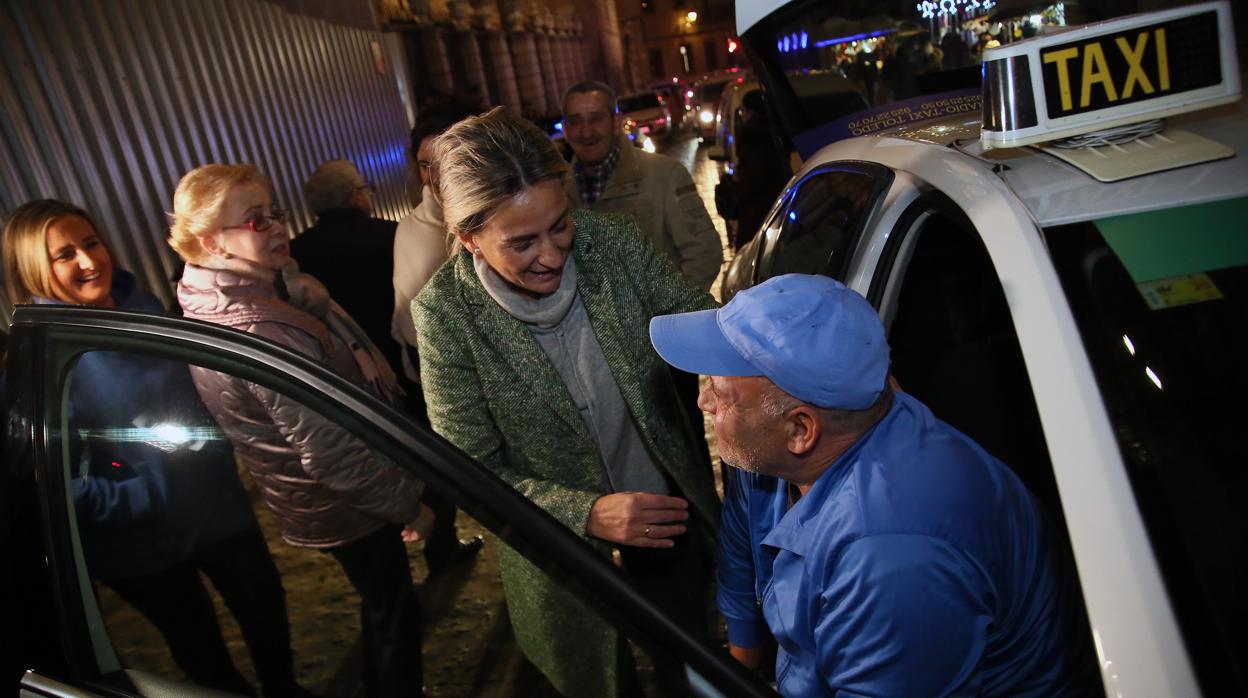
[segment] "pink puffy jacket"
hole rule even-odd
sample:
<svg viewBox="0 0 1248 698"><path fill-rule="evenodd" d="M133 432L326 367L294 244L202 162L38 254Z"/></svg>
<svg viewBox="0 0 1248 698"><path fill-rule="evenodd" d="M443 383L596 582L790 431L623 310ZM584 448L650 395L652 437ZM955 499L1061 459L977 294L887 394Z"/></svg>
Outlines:
<svg viewBox="0 0 1248 698"><path fill-rule="evenodd" d="M390 522L407 524L418 516L423 483L320 414L282 394L247 381L195 366L192 373L197 389L262 492L265 503L276 516L283 538L294 547L331 548L357 540ZM237 273L188 265L178 287L178 298L186 317L232 327L265 337L325 365L344 378L363 386L361 373L347 346L314 316L279 298L272 284Z"/></svg>

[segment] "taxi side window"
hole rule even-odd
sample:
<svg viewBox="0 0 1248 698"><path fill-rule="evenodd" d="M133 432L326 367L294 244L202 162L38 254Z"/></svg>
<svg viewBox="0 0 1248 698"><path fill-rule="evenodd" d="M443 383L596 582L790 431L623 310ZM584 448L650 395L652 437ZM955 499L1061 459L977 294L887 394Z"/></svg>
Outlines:
<svg viewBox="0 0 1248 698"><path fill-rule="evenodd" d="M896 289L885 293L879 309L886 320L893 373L902 389L927 405L935 415L971 438L1010 468L1044 506L1053 525L1057 547L1070 570L1074 568L1073 551L1036 402L1001 281L976 228L952 202L937 193L925 194L903 213L886 246L877 279ZM878 300L880 287L873 287L868 294ZM1080 603L1081 618L1087 623L1087 609ZM1095 657L1094 648L1088 646L1083 656ZM1082 602L1082 593L1076 591L1071 598Z"/></svg>
<svg viewBox="0 0 1248 698"><path fill-rule="evenodd" d="M866 173L850 171L826 171L809 176L800 183L783 215L779 235L769 239L760 267L759 281L787 273L824 274L838 279L842 278L854 238L860 230L879 185L879 179Z"/></svg>

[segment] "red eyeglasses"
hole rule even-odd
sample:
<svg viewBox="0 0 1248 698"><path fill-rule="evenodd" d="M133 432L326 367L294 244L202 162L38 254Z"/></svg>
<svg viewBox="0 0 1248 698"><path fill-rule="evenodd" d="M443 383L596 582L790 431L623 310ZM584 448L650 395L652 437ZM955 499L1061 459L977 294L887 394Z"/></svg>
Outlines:
<svg viewBox="0 0 1248 698"><path fill-rule="evenodd" d="M225 226L225 229L240 229L245 228L257 233L263 233L268 231L272 227L274 223L285 223L287 216L287 211L275 206L269 215L260 214L253 217L241 224L232 226Z"/></svg>

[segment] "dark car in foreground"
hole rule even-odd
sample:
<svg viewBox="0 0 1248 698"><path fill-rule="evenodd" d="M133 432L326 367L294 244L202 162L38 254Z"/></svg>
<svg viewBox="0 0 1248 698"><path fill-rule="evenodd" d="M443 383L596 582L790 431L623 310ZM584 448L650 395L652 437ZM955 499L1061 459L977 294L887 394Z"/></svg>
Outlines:
<svg viewBox="0 0 1248 698"><path fill-rule="evenodd" d="M26 696L100 696L221 695L192 685L158 656L164 651L158 635L87 572L71 489L78 443L85 439L126 440L164 449L192 448L197 440L224 438L214 424L184 423L148 424L96 433L80 428L66 402L75 363L88 352L109 352L174 361L235 375L283 394L328 419L450 497L462 511L576 591L633 640L654 644L685 662L695 693L708 696L775 695L722 651L692 638L635 591L631 584L591 546L452 445L373 396L305 358L257 336L193 321L134 312L62 306L18 307L8 336L3 401L6 428L3 443L4 468L0 488L0 599L5 681ZM288 607L299 607L307 625L298 635L332 635L316 654L296 645L296 673L309 688L330 695L351 695L357 685L340 677L359 657L352 654L358 627L349 598L323 594L337 573L329 556L293 549L272 538L268 541L286 585ZM490 662L517 661L493 652L487 638L467 637L438 654L425 651L426 676L442 662L476 662L484 672ZM467 623L465 614L486 614L490 632L508 634L506 618L476 599L460 599L448 622L450 631ZM485 689L471 685L433 687L442 695L480 695ZM267 512L257 509L263 529Z"/></svg>

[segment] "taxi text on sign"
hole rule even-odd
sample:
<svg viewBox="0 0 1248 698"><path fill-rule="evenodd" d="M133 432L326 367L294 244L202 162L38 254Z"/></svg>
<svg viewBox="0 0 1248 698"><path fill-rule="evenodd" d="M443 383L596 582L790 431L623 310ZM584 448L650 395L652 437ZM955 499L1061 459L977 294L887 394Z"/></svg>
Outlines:
<svg viewBox="0 0 1248 698"><path fill-rule="evenodd" d="M1043 82L1049 119L1053 119L1216 85L1222 81L1216 11L1209 12L1046 48L1041 51Z"/></svg>

